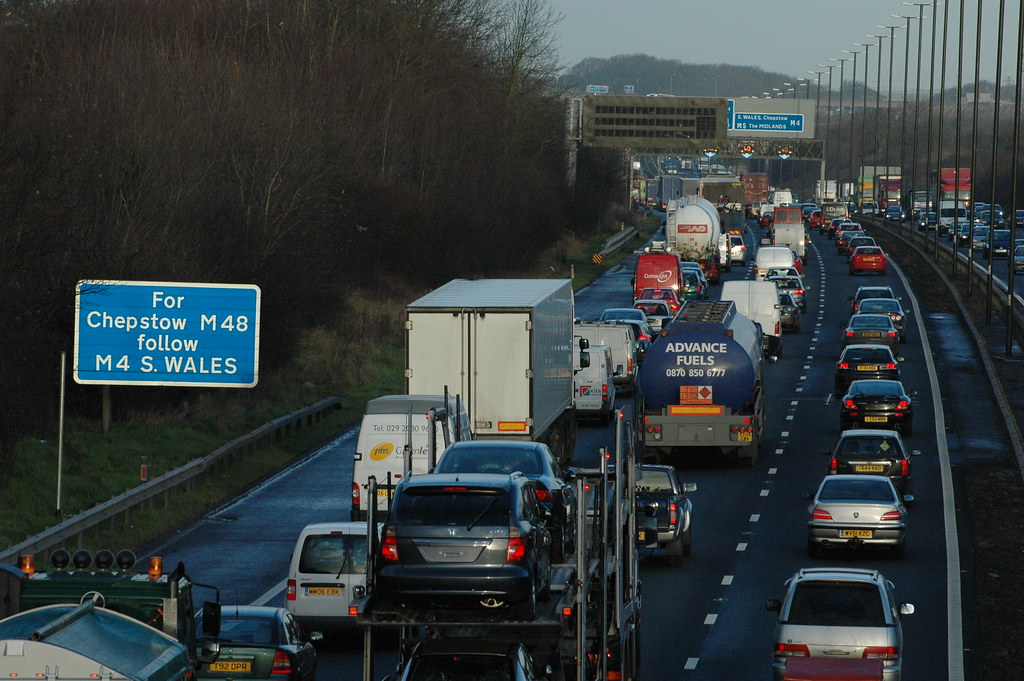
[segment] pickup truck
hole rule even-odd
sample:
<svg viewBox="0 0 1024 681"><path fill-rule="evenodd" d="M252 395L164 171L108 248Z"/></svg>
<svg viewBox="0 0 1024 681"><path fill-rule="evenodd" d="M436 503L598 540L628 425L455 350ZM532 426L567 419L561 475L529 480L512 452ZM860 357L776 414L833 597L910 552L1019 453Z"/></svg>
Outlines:
<svg viewBox="0 0 1024 681"><path fill-rule="evenodd" d="M639 507L654 508L657 521L657 547L665 549L670 563L674 567L681 566L684 556L689 556L692 551L692 505L686 493L696 491L696 483L681 484L672 466L648 464L642 466L640 476L637 481L637 503Z"/></svg>

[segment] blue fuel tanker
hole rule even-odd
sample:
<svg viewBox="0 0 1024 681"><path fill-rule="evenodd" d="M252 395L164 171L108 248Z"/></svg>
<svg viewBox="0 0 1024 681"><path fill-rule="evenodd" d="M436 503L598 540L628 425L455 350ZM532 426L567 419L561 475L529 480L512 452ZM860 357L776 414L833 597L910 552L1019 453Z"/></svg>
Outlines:
<svg viewBox="0 0 1024 681"><path fill-rule="evenodd" d="M733 301L690 301L667 330L652 345L639 369L638 384L640 394L639 436L645 459L659 461L686 453L684 447L718 448L724 455L735 456L740 463L751 466L756 461L765 426L764 360L760 328L738 312Z"/></svg>

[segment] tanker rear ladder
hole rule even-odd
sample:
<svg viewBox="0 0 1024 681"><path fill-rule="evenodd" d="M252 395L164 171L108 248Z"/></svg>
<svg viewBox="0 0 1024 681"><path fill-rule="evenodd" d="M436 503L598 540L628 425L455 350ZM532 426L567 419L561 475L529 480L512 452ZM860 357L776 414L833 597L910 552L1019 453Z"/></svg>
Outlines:
<svg viewBox="0 0 1024 681"><path fill-rule="evenodd" d="M375 609L373 588L374 564L380 551L377 532L368 532L367 593L349 608L363 630L363 681L374 681L374 638L376 631L400 629L402 667L416 641L424 637L497 639L521 642L530 651L537 669L551 668L550 681L585 681L608 678L608 666L617 666L622 669L621 681L636 681L638 663L640 604L638 533L635 490L638 471L632 436L633 429L619 409L616 414L616 443L613 464L602 447L600 468L577 470L574 479L577 498L576 518L577 524L576 549L568 562L551 566L551 595L547 601L539 603L534 620L500 620L497 613L474 611L454 611L447 618L436 610L396 608L385 612ZM375 507L371 504L368 522L371 528L377 524ZM370 478L369 498L374 498L376 481ZM618 471L625 471L623 484L617 484Z"/></svg>

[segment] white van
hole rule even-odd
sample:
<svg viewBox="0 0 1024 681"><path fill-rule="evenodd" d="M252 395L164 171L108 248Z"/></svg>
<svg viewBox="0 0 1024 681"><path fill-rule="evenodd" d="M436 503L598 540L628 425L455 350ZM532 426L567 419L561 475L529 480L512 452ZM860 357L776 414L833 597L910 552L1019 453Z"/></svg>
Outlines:
<svg viewBox="0 0 1024 681"><path fill-rule="evenodd" d="M590 345L589 350L590 365L580 369L574 373L574 404L578 418L599 417L604 424L611 421L615 406L616 388L614 381L613 359L611 348L605 345ZM577 355L574 366L579 366L578 354L581 351L577 349L573 352Z"/></svg>
<svg viewBox="0 0 1024 681"><path fill-rule="evenodd" d="M755 258L754 275L758 281L764 281L766 277L769 268L782 267L791 267L795 265L795 256L793 250L788 246L760 246L757 251Z"/></svg>
<svg viewBox="0 0 1024 681"><path fill-rule="evenodd" d="M428 412L432 409L441 409L445 403L443 395L387 395L368 401L361 424L354 454L353 469L351 520L365 522L367 515L367 495L369 477L374 476L377 483L378 509L386 514L394 488L406 473L426 473L428 469L428 451L430 423ZM446 417L439 418L435 428L435 455L438 459L446 446L452 442L472 439L469 417L462 399L449 395Z"/></svg>
<svg viewBox="0 0 1024 681"><path fill-rule="evenodd" d="M365 595L368 547L367 523L363 522L311 523L301 531L292 553L289 568L284 606L300 623L306 631L321 631L356 625L355 617L348 615L350 602Z"/></svg>
<svg viewBox="0 0 1024 681"><path fill-rule="evenodd" d="M735 304L738 312L761 326L763 341L766 355L770 361L776 361L781 353L782 337L780 308L776 284L771 281L760 281L741 280L723 282L721 292L721 300L732 300Z"/></svg>
<svg viewBox="0 0 1024 681"><path fill-rule="evenodd" d="M636 353L636 340L632 326L601 322L586 322L578 320L574 324L574 336L587 339L592 347L596 345L604 345L611 348L614 383L625 393L632 393L635 389L638 364Z"/></svg>

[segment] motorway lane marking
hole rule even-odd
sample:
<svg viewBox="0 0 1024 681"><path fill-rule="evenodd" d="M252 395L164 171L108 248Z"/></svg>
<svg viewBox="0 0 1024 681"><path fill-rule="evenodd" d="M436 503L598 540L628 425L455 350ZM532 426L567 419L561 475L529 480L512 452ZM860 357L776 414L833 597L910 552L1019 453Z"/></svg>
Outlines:
<svg viewBox="0 0 1024 681"><path fill-rule="evenodd" d="M760 518L760 514L752 514L750 517L750 522L755 523L753 522L758 522Z"/></svg>
<svg viewBox="0 0 1024 681"><path fill-rule="evenodd" d="M743 542L737 544L736 550L737 552L741 552L745 551L748 545L747 543Z"/></svg>
<svg viewBox="0 0 1024 681"><path fill-rule="evenodd" d="M775 452L776 455L780 455L783 454L784 450L780 448L781 449L776 449Z"/></svg>
<svg viewBox="0 0 1024 681"><path fill-rule="evenodd" d="M791 414L786 416L786 420L791 421L793 420L793 415Z"/></svg>
<svg viewBox="0 0 1024 681"><path fill-rule="evenodd" d="M721 584L727 586L731 585L733 582L733 575L724 575Z"/></svg>
<svg viewBox="0 0 1024 681"><path fill-rule="evenodd" d="M797 406L799 403L798 401L794 400L789 403L793 406Z"/></svg>
<svg viewBox="0 0 1024 681"><path fill-rule="evenodd" d="M280 582L267 591L252 602L252 605L260 606L264 606L285 589L287 581L287 579L282 579Z"/></svg>
<svg viewBox="0 0 1024 681"><path fill-rule="evenodd" d="M769 475L773 475L776 474L778 469L775 467L770 467L768 473Z"/></svg>
<svg viewBox="0 0 1024 681"><path fill-rule="evenodd" d="M684 666L684 670L695 670L698 664L699 658L688 658Z"/></svg>
<svg viewBox="0 0 1024 681"><path fill-rule="evenodd" d="M704 622L705 625L714 625L717 619L717 614L708 614L705 619Z"/></svg>
<svg viewBox="0 0 1024 681"><path fill-rule="evenodd" d="M790 431L782 431L781 433L781 437L784 438L788 437L790 433L788 432Z"/></svg>
<svg viewBox="0 0 1024 681"><path fill-rule="evenodd" d="M760 497L765 497L769 495L770 490L766 489L762 489L760 492Z"/></svg>

